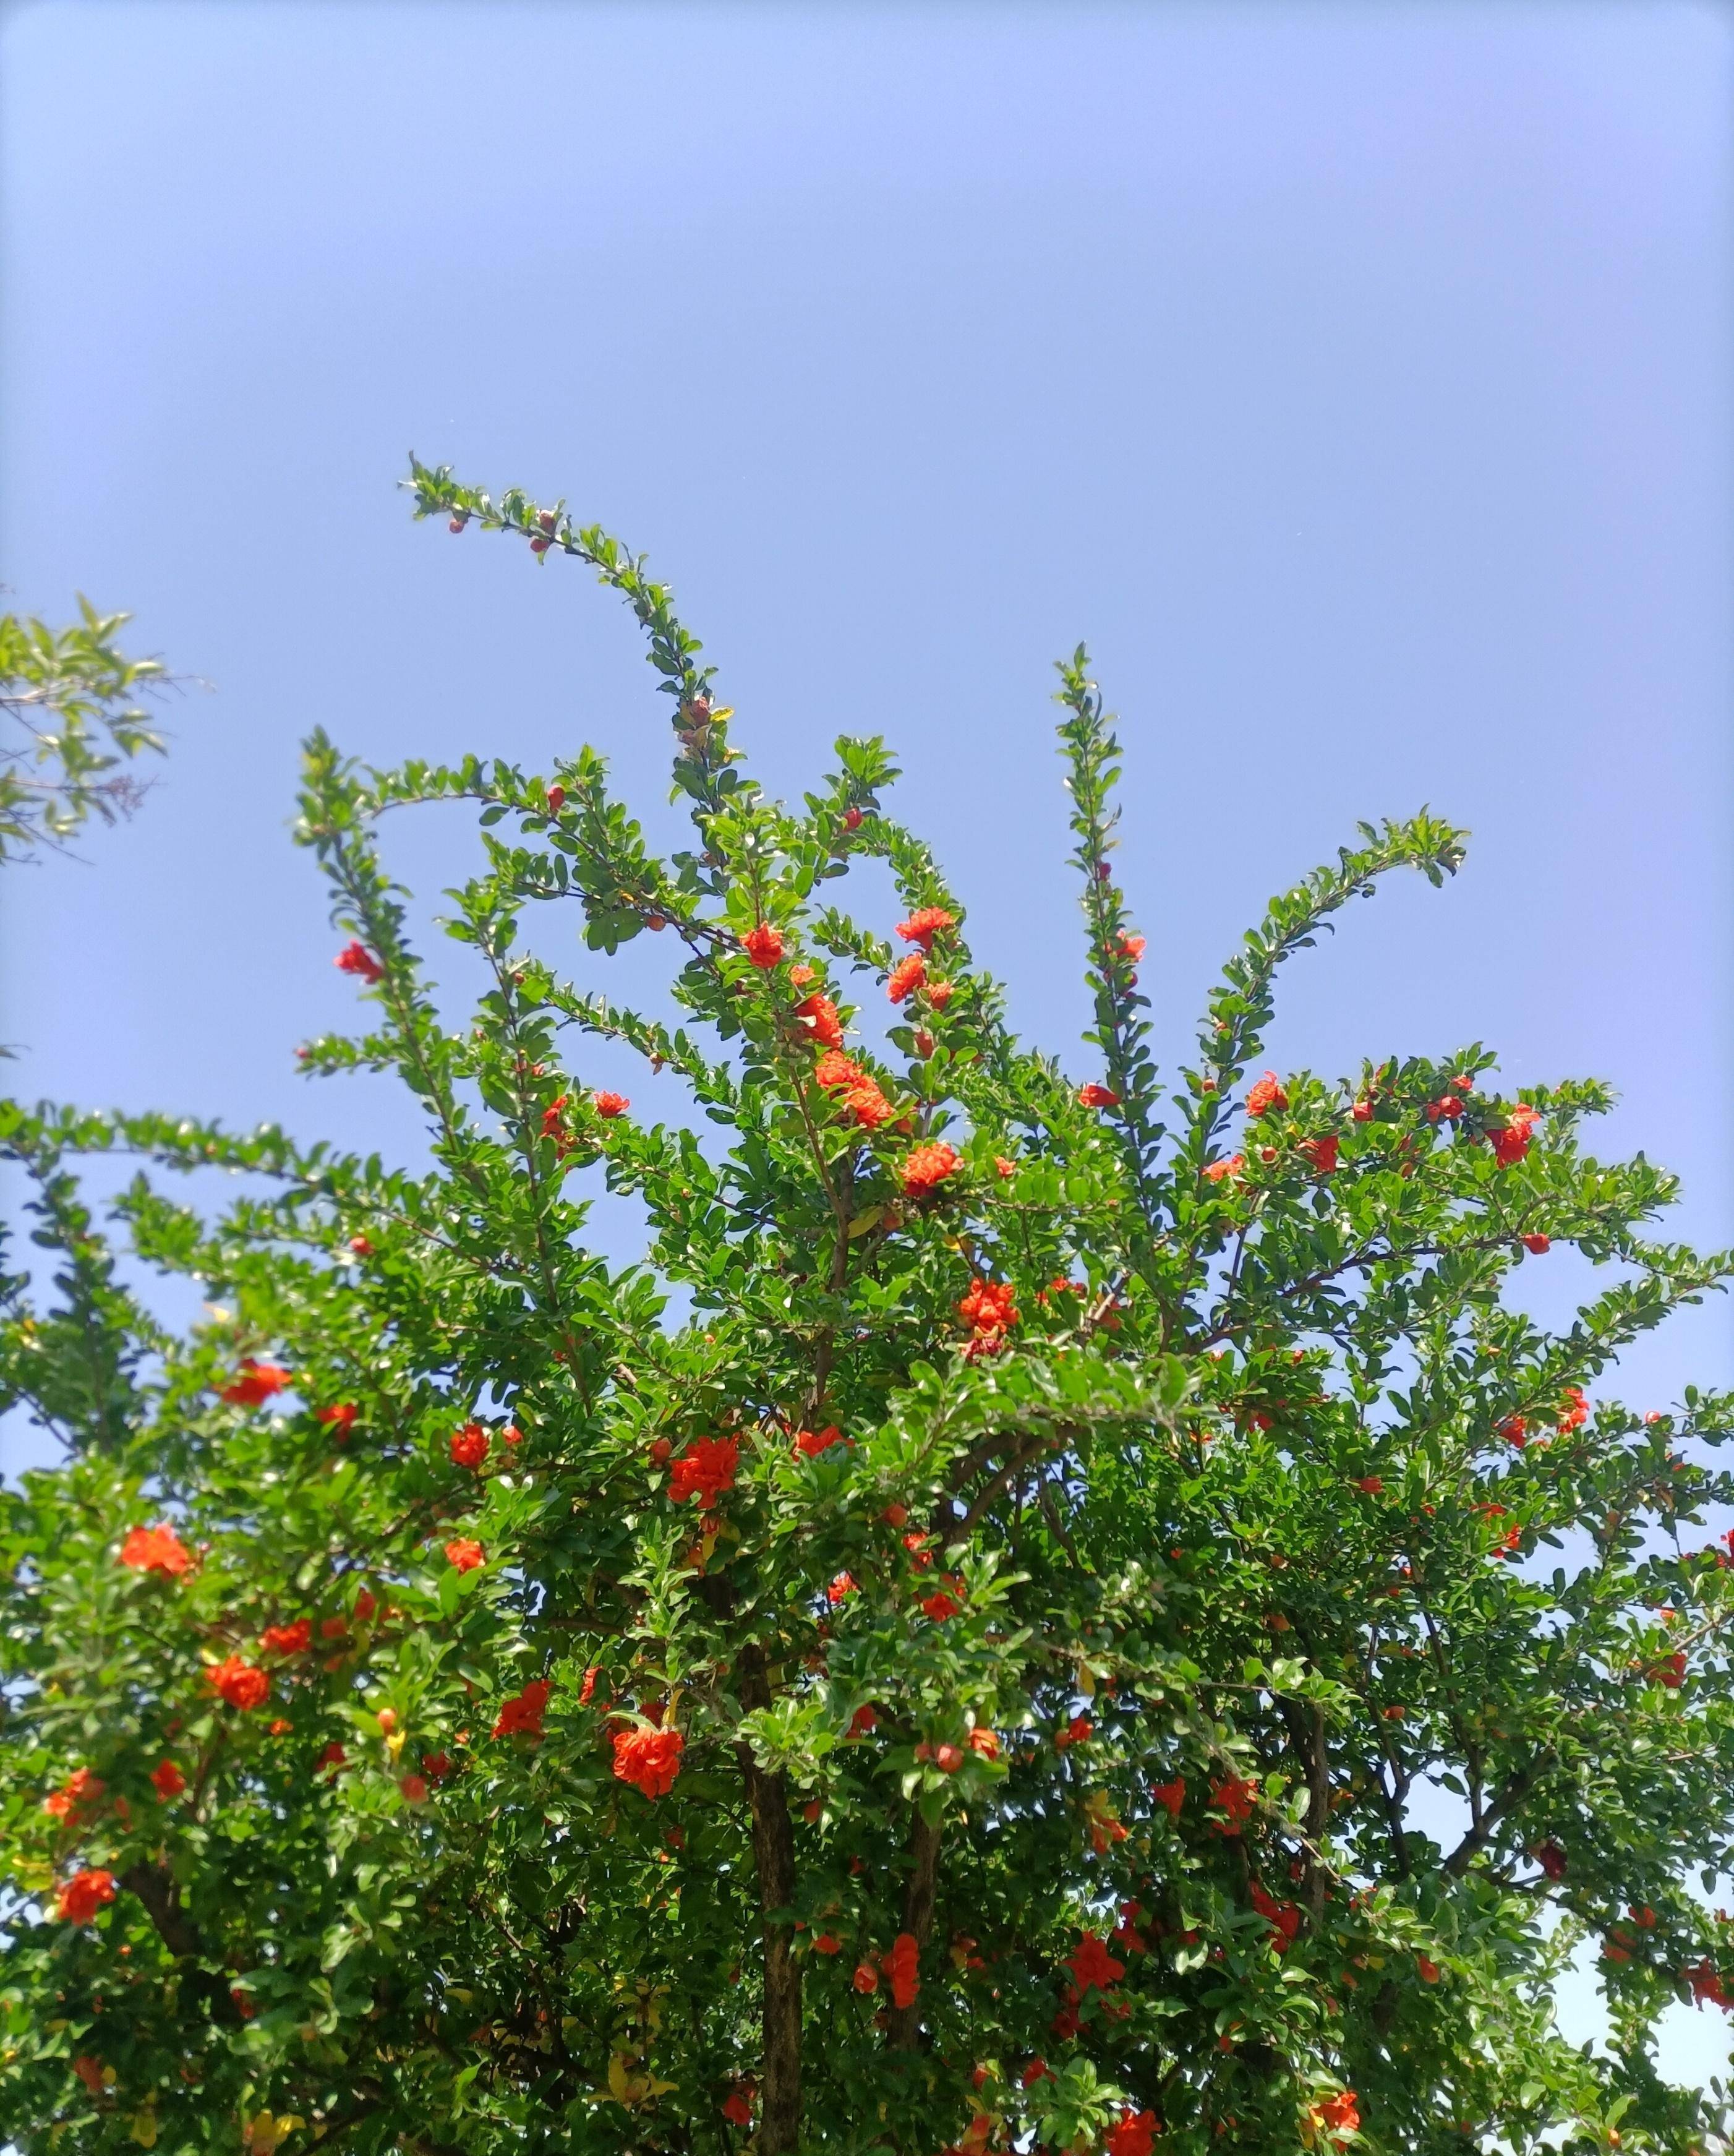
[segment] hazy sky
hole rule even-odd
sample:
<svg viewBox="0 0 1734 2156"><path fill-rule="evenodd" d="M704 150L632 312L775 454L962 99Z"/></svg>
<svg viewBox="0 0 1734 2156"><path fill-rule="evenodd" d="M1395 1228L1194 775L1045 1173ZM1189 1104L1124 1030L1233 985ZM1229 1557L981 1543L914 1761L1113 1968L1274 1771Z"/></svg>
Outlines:
<svg viewBox="0 0 1734 2156"><path fill-rule="evenodd" d="M0 571L17 606L65 616L76 590L136 613L133 639L210 685L173 706L174 756L137 822L5 885L2 1037L23 1046L18 1091L223 1115L413 1154L415 1126L382 1081L305 1087L293 1045L354 1015L313 865L288 841L299 737L316 723L369 761L485 750L530 766L593 741L655 834L669 834L666 714L623 608L566 563L536 571L521 547L412 524L396 485L409 447L488 485L566 495L671 577L764 782L795 794L823 769L837 732L884 732L903 754L900 812L936 838L1019 1020L1085 1074L1077 916L1050 730L1053 659L1086 639L1127 743L1124 863L1167 1050L1183 1048L1213 972L1265 900L1375 818L1430 804L1475 833L1455 886L1396 885L1291 968L1272 1060L1346 1070L1370 1054L1495 1045L1511 1084L1593 1072L1621 1092L1605 1149L1649 1151L1686 1178L1672 1233L1734 1242L1730 1115L1731 146L1734 14L1706 5L993 7L38 4L0 15ZM1629 1359L1634 1400L1734 1373L1724 1302L1681 1319ZM462 819L394 828L391 858L434 909L475 855ZM584 982L657 993L654 938L603 974L562 916L546 924L551 955ZM1530 1291L1557 1304L1585 1276L1557 1253ZM1723 2034L1681 2010L1688 2067Z"/></svg>

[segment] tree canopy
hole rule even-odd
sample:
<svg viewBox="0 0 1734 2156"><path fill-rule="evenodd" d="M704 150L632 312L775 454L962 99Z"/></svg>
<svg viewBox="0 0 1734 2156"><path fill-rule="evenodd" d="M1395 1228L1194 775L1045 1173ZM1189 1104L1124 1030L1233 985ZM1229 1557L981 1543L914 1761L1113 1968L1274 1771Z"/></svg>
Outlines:
<svg viewBox="0 0 1734 2156"><path fill-rule="evenodd" d="M1658 2077L1654 2026L1672 2001L1734 1999L1734 1936L1704 1896L1730 1861L1729 1552L1702 1544L1731 1398L1631 1410L1605 1387L1621 1347L1731 1271L1656 1235L1675 1183L1644 1158L1609 1167L1581 1148L1609 1092L1587 1080L1509 1091L1480 1045L1368 1060L1346 1078L1262 1068L1278 968L1391 872L1454 876L1463 835L1429 814L1375 828L1272 903L1210 996L1193 1067L1158 1075L1115 855L1120 747L1081 649L1060 668L1060 721L1093 1017L1081 1075L1018 1040L933 854L886 806L896 773L882 742L849 738L796 808L754 783L700 647L640 557L565 511L414 467L415 511L592 567L636 615L664 694L693 843L659 859L587 746L539 775L495 758L371 771L311 737L297 834L325 873L359 1029L302 1048L308 1073L394 1072L426 1115L426 1172L166 1115L0 1107L0 1148L32 1178L30 1247L0 1285L0 1398L60 1438L64 1462L0 1492L4 1673L0 1845L12 1899L0 1968L0 2128L21 2150L793 2151L1079 2151L1706 2149L1723 2130L1719 2100ZM377 846L387 810L471 802L486 846L445 927L486 968L473 1011L444 1008ZM680 1025L633 1013L543 955L574 906L590 969L642 933L662 937ZM1572 1245L1606 1282L1562 1330L1523 1314L1511 1276ZM1552 1985L1583 1940L1597 1942L1613 2029L1603 2055L1554 2029ZM601 1039L680 1079L690 1113L659 1123L583 1069ZM611 1264L586 1244L590 1208L621 1199L649 1220L643 1259ZM902 917L857 921L833 891L858 862L888 866ZM149 1314L141 1267L202 1283L205 1316L177 1332ZM99 1220L78 1163L136 1154L139 1177ZM239 1175L221 1207L175 1178Z"/></svg>

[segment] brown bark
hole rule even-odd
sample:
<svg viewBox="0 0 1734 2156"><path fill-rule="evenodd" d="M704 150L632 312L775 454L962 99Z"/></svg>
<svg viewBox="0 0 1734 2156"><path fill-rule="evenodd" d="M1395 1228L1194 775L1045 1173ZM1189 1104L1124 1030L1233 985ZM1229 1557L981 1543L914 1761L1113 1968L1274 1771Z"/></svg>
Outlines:
<svg viewBox="0 0 1734 2156"><path fill-rule="evenodd" d="M184 1964L182 1980L191 1989L205 1999L213 2020L237 2024L241 2018L228 1986L219 1975L196 1965L206 1958L203 1942L181 1904L177 1884L166 1867L141 1861L131 1866L121 1876L121 1884L138 1898L167 1948Z"/></svg>
<svg viewBox="0 0 1734 2156"><path fill-rule="evenodd" d="M915 1938L918 1949L925 1950L930 1937L935 1906L941 1831L939 1825L930 1825L919 1810L914 1815L910 1846L911 1870L905 1892L903 1929ZM896 2050L914 2050L918 2041L919 2007L913 2004L905 2008L892 2008L886 2017L890 2046Z"/></svg>
<svg viewBox="0 0 1734 2156"><path fill-rule="evenodd" d="M761 2122L757 2140L760 2156L787 2156L798 2144L801 2118L802 1982L800 1965L794 1954L792 1911L796 1889L794 1840L785 1778L762 1770L744 1742L736 1749L750 1803L753 1851L760 1897L763 1963ZM743 1701L754 1709L769 1702L762 1651L755 1646L744 1650L739 1661Z"/></svg>

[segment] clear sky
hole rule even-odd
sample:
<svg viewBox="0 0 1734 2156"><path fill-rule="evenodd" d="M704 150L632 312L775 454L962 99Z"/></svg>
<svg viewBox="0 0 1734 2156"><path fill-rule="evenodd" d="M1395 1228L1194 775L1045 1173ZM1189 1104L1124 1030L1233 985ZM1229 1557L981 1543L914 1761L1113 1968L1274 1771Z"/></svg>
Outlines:
<svg viewBox="0 0 1734 2156"><path fill-rule="evenodd" d="M305 1088L293 1045L354 1014L312 864L287 840L299 737L317 722L367 760L499 752L536 768L591 740L656 833L666 833L667 716L624 611L567 564L536 570L521 548L412 524L396 485L409 447L485 485L560 495L649 552L700 636L764 782L798 793L842 732L884 732L904 755L900 812L936 839L1022 1023L1086 1075L1076 911L1050 730L1053 659L1086 639L1127 743L1124 877L1138 910L1164 1045L1182 1050L1214 970L1265 899L1375 818L1429 804L1475 834L1455 886L1394 886L1291 968L1272 1060L1344 1071L1364 1054L1496 1045L1510 1083L1598 1073L1620 1091L1605 1149L1649 1151L1685 1178L1674 1233L1734 1242L1729 1082L1733 479L1730 436L1732 13L1699 3L932 7L33 3L0 13L0 572L17 606L65 616L76 591L136 612L135 642L211 685L173 706L174 756L137 822L5 885L0 1022L25 1094L223 1114L413 1156L415 1128L382 1082ZM1682 1317L1629 1359L1631 1398L1734 1377L1726 1302ZM475 858L459 820L395 829L392 862L430 901ZM550 952L585 982L656 994L654 939L601 976L560 920ZM1677 2064L1707 2072L1723 2031L1681 2009ZM1553 1307L1583 1281L1557 1253L1528 1291Z"/></svg>

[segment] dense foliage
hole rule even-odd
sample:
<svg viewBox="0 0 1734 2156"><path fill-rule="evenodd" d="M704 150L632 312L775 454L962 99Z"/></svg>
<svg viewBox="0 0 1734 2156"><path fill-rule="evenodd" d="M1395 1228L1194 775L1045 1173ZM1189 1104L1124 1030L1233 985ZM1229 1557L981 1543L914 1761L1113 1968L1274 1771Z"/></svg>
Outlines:
<svg viewBox="0 0 1734 2156"><path fill-rule="evenodd" d="M32 1267L4 1280L3 1394L64 1441L64 1465L0 1493L6 1702L1 1845L14 1898L0 1969L0 2128L22 2149L793 2150L1218 2149L1707 2148L1721 2119L1652 2070L1652 2025L1672 2000L1734 1997L1734 1938L1700 1891L1726 1864L1734 1802L1726 1556L1689 1531L1734 1485L1706 1465L1731 1404L1702 1394L1639 1415L1592 1388L1625 1342L1730 1271L1649 1235L1673 1183L1644 1159L1607 1168L1578 1149L1606 1090L1586 1082L1505 1093L1479 1047L1367 1065L1346 1081L1259 1071L1277 967L1390 870L1454 874L1460 835L1429 816L1380 829L1273 903L1210 1000L1195 1066L1159 1085L1113 855L1118 747L1081 654L1060 670L1065 755L1095 1017L1083 1082L1017 1042L936 862L884 805L895 773L880 742L851 739L798 810L752 783L698 647L638 557L565 515L416 469L417 510L592 565L639 617L669 706L692 850L657 860L587 747L537 777L498 761L362 771L313 737L299 834L323 869L367 1029L302 1050L310 1072L396 1071L427 1113L428 1173L168 1118L5 1107L0 1145L33 1178ZM487 849L448 924L489 980L466 1023L443 1014L376 844L388 808L474 801ZM659 933L690 1030L634 1016L534 954L532 922L575 901L590 954ZM1506 1294L1510 1275L1573 1244L1608 1282L1564 1331L1544 1331ZM1615 2041L1596 2057L1554 2032L1550 1986L1583 1939L1598 1942ZM583 1074L585 1042L600 1036L678 1075L700 1115L666 1125ZM587 1206L628 1194L650 1223L644 1261L611 1266L585 1246ZM131 1150L153 1166L99 1224L74 1178L78 1155ZM174 1335L137 1298L140 1264L207 1284L205 1319ZM857 862L888 864L904 916L862 926L829 902ZM221 1217L182 1202L163 1170L244 1172ZM891 1019L880 1050L850 1040L855 998Z"/></svg>

